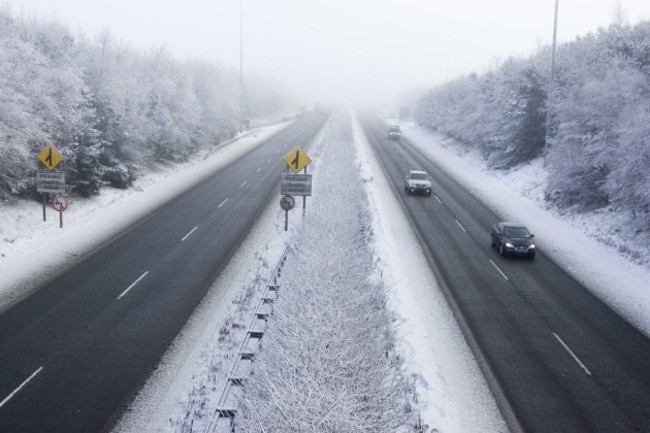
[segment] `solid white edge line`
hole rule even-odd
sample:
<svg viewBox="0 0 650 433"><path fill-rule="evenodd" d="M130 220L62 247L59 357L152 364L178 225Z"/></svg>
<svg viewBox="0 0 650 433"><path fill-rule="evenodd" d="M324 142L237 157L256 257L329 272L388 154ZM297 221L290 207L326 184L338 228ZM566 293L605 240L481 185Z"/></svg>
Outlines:
<svg viewBox="0 0 650 433"><path fill-rule="evenodd" d="M246 185L247 184L247 180L243 182L240 186L241 189L244 185Z"/></svg>
<svg viewBox="0 0 650 433"><path fill-rule="evenodd" d="M44 367L42 366L39 368L30 376L24 381L10 394L3 400L0 403L0 408L2 407L17 393L26 385L38 374L42 371Z"/></svg>
<svg viewBox="0 0 650 433"><path fill-rule="evenodd" d="M226 198L225 200L218 205L218 208L222 207L228 200L230 198Z"/></svg>
<svg viewBox="0 0 650 433"><path fill-rule="evenodd" d="M460 227L462 231L467 232L467 230L462 226L458 220L455 220L456 224Z"/></svg>
<svg viewBox="0 0 650 433"><path fill-rule="evenodd" d="M196 227L195 227L182 238L181 241L182 242L188 238L198 227L197 225Z"/></svg>
<svg viewBox="0 0 650 433"><path fill-rule="evenodd" d="M434 197L441 205L442 203L442 202L435 194Z"/></svg>
<svg viewBox="0 0 650 433"><path fill-rule="evenodd" d="M581 361L568 346L559 336L559 335L554 332L553 334L554 336L560 343L564 348L573 358L585 372L586 374L590 376L592 375L588 368L584 365Z"/></svg>
<svg viewBox="0 0 650 433"><path fill-rule="evenodd" d="M146 271L135 281L125 290L117 297L117 301L118 300L121 298L128 292L146 276L149 272L150 271Z"/></svg>
<svg viewBox="0 0 650 433"><path fill-rule="evenodd" d="M489 261L491 262L491 263L502 276L505 280L509 280L509 279L505 273L496 265L494 261L490 259Z"/></svg>

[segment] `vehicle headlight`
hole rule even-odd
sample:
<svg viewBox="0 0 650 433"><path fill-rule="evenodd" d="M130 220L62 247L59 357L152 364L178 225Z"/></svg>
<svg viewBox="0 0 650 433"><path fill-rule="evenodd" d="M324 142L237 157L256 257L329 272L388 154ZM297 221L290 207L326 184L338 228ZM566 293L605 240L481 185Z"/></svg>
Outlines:
<svg viewBox="0 0 650 433"><path fill-rule="evenodd" d="M527 248L531 249L535 249L536 248L534 244L532 244Z"/></svg>
<svg viewBox="0 0 650 433"><path fill-rule="evenodd" d="M506 242L505 245L507 248L512 248L514 247L512 243L508 242Z"/></svg>

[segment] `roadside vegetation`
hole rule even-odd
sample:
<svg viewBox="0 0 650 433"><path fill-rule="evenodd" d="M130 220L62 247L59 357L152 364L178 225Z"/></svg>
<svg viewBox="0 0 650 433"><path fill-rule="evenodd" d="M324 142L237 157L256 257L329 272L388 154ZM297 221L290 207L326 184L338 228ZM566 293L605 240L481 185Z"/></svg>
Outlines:
<svg viewBox="0 0 650 433"><path fill-rule="evenodd" d="M636 233L650 233L650 138L650 22L645 21L632 26L621 22L558 47L554 82L549 96L550 47L544 47L528 58L511 58L483 75L472 74L433 89L423 96L416 111L416 120L422 125L454 138L468 148L478 150L492 169L501 170L517 167L539 158L544 158L548 173L544 200L548 205L567 212L587 212L606 209L608 213L621 214L625 219L626 230Z"/></svg>
<svg viewBox="0 0 650 433"><path fill-rule="evenodd" d="M238 71L201 61L178 61L170 57L164 48L141 52L130 49L106 32L93 37L75 35L64 25L55 21L38 21L16 16L7 6L0 8L0 158L0 203L36 196L35 171L41 168L36 156L45 145L54 144L64 155L62 166L72 193L82 196L96 195L104 185L127 189L138 175L156 164L182 162L200 149L217 144L231 137L238 131L241 118ZM247 117L256 118L278 113L284 100L258 77L247 77L245 105Z"/></svg>

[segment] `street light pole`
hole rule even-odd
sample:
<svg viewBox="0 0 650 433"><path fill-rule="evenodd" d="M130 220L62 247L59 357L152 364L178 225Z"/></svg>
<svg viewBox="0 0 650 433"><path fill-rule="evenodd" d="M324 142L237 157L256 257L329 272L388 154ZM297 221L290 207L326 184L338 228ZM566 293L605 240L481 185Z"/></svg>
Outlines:
<svg viewBox="0 0 650 433"><path fill-rule="evenodd" d="M243 24L243 0L240 0L240 133L244 127L245 115L245 111L244 104L245 106L244 89L243 66L243 31L244 33Z"/></svg>
<svg viewBox="0 0 650 433"><path fill-rule="evenodd" d="M547 160L549 133L549 124L550 118L549 113L551 110L553 103L553 93L554 71L555 67L556 45L557 24L558 14L558 6L559 0L555 1L554 21L552 45L552 50L548 89L546 115L546 127L544 147L544 166L547 162Z"/></svg>

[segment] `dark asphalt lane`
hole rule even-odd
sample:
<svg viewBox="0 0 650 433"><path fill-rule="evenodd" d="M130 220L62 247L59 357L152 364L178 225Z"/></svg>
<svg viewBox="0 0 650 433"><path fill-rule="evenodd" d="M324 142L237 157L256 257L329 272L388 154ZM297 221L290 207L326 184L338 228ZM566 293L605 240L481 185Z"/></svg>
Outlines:
<svg viewBox="0 0 650 433"><path fill-rule="evenodd" d="M240 159L162 207L146 219L89 257L76 268L47 284L31 296L0 315L0 432L25 433L49 432L86 433L108 431L149 375L170 343L177 334L270 200L279 200L280 173L287 170L282 158L295 147L305 148L324 125L328 116L315 114L306 116L268 140Z"/></svg>
<svg viewBox="0 0 650 433"><path fill-rule="evenodd" d="M401 141L387 141L385 123L372 116L362 117L362 125L372 147L418 234L434 271L463 328L466 338L474 350L509 426L513 431L536 432L650 432L650 341L564 271L540 250L534 260L501 257L490 244L490 229L500 218L446 175L443 170L427 159L403 137ZM407 196L403 188L405 174L409 168L426 169L432 177L433 197Z"/></svg>

